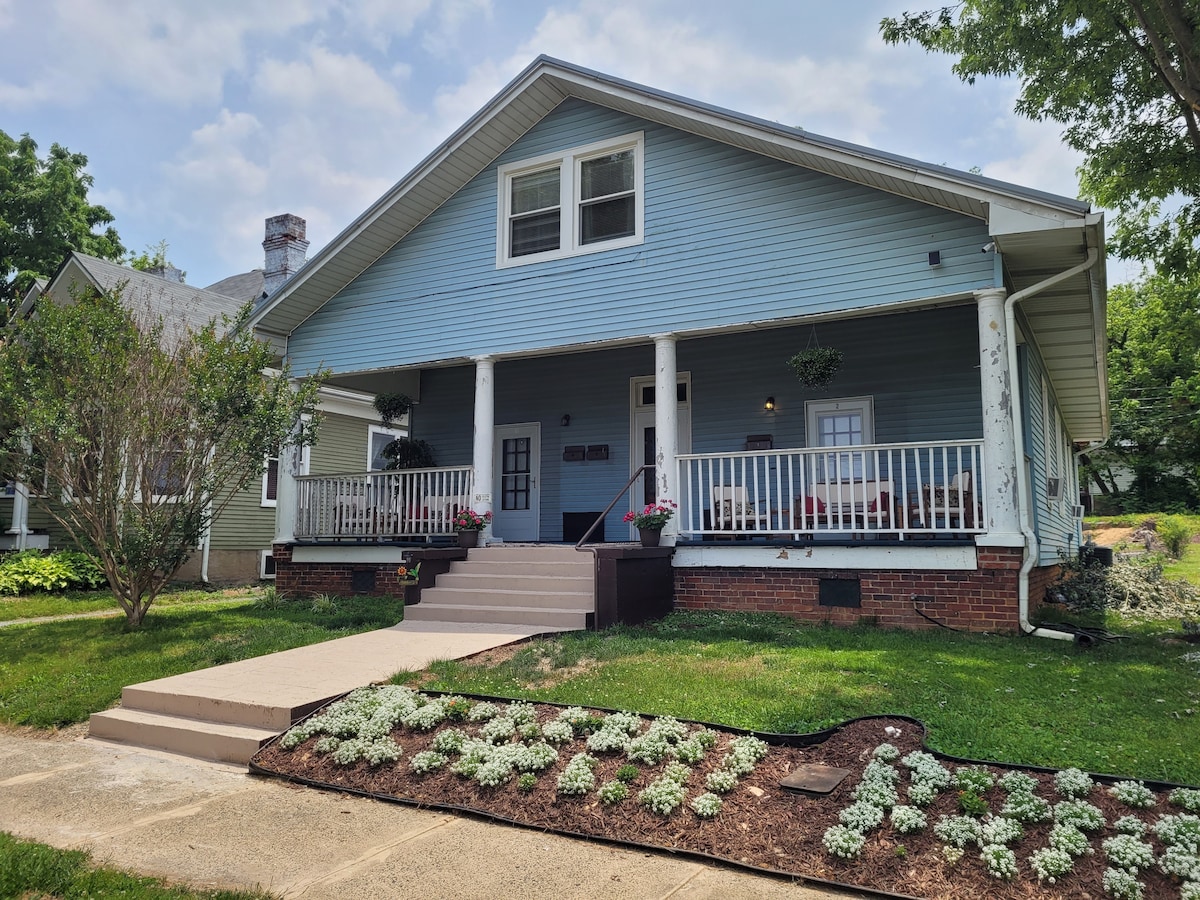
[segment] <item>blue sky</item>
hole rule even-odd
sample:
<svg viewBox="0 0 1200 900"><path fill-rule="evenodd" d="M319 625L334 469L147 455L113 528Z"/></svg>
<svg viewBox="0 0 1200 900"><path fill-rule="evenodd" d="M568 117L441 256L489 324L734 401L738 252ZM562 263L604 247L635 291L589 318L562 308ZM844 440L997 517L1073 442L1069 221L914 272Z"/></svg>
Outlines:
<svg viewBox="0 0 1200 900"><path fill-rule="evenodd" d="M45 154L54 141L89 157L93 199L111 209L124 244L135 252L166 239L169 257L198 287L262 265L263 220L284 211L307 218L311 256L541 53L688 97L871 147L1075 197L1077 156L1062 145L1058 125L1025 121L1012 114L1017 85L996 79L965 86L950 72L951 60L881 42L878 20L923 5L905 0L741 0L578 0L561 3L503 0L0 0L0 127L14 137L28 131Z"/></svg>

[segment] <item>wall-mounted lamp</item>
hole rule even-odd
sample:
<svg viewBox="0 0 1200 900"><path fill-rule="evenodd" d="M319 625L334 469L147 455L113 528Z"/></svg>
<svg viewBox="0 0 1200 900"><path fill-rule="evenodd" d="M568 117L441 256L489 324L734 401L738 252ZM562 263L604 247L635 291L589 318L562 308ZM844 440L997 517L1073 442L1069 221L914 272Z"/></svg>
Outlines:
<svg viewBox="0 0 1200 900"><path fill-rule="evenodd" d="M928 251L928 263L929 267L940 267L942 263L941 253L940 250Z"/></svg>
<svg viewBox="0 0 1200 900"><path fill-rule="evenodd" d="M772 396L768 396L764 405L764 410L769 411L774 411L776 407L775 398Z"/></svg>
<svg viewBox="0 0 1200 900"><path fill-rule="evenodd" d="M568 414L564 414L561 419L560 423L562 427L569 427L571 420L571 416Z"/></svg>

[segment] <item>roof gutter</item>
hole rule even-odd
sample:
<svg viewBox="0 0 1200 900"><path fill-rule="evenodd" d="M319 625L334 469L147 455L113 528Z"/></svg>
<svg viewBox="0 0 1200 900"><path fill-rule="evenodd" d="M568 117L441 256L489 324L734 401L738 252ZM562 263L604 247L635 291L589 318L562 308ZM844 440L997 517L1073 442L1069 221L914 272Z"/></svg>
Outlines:
<svg viewBox="0 0 1200 900"><path fill-rule="evenodd" d="M1016 304L1076 275L1091 269L1100 259L1099 250L1093 247L1088 249L1086 261L1011 295L1006 300L1004 306L1009 372L1009 384L1012 401L1010 408L1013 421L1014 442L1019 453L1024 444L1022 409L1017 372L1017 353L1015 311ZM1078 635L1068 632L1033 626L1029 621L1029 575L1035 563L1037 540L1030 523L1030 511L1027 498L1028 474L1023 464L1016 465L1019 524L1024 540L1023 552L1024 558L1018 577L1019 622L1022 633L1033 636L1074 642Z"/></svg>

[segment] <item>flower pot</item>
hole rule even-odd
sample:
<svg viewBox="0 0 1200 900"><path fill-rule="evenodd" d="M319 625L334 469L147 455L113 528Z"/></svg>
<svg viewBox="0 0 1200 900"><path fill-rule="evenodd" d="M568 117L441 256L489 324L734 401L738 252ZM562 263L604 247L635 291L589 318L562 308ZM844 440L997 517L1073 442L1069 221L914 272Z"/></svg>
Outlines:
<svg viewBox="0 0 1200 900"><path fill-rule="evenodd" d="M457 532L457 540L458 546L465 548L474 548L478 546L480 532L475 530L467 530Z"/></svg>
<svg viewBox="0 0 1200 900"><path fill-rule="evenodd" d="M641 543L643 547L658 547L660 544L661 534L661 530L655 529L648 529L640 528L639 532Z"/></svg>

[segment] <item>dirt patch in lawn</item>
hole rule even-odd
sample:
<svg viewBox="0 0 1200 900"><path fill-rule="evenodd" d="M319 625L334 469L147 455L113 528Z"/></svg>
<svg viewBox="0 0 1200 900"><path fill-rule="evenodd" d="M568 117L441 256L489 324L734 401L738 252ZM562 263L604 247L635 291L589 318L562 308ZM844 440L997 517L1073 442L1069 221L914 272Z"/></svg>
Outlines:
<svg viewBox="0 0 1200 900"><path fill-rule="evenodd" d="M586 751L585 735L559 746L557 761L538 776L530 789L522 791L516 774L498 786L486 787L449 769L453 763L424 775L414 774L409 761L432 745L437 731L420 732L401 726L391 733L404 752L400 760L372 767L363 761L339 766L329 754L315 751L316 735L287 751L277 742L263 749L251 763L256 770L323 786L419 804L474 812L534 828L713 857L756 869L902 895L929 898L1100 898L1106 861L1100 845L1116 833L1111 823L1130 814L1151 825L1161 816L1180 812L1160 792L1153 807L1134 811L1097 785L1086 798L1103 812L1107 826L1089 836L1094 853L1077 858L1073 871L1053 885L1038 882L1027 861L1034 851L1047 846L1050 823L1026 825L1024 838L1013 844L1020 874L1007 882L989 875L976 847L955 864L948 863L932 826L943 816L960 815L958 792L946 789L926 808L928 826L916 834L899 834L888 821L868 831L862 853L855 861L832 858L821 841L827 829L839 823L839 814L854 802L852 795L876 746L890 742L903 755L923 748L924 729L911 719L872 718L853 721L805 746L780 746L776 739L803 742L804 738L769 736L767 755L725 795L718 815L703 819L690 808L691 800L706 791L706 776L721 767L740 732L715 728L717 742L692 769L685 783L687 800L667 816L639 804L638 794L662 775L665 764L639 764L627 798L613 805L602 804L596 790L630 762L624 753L595 753L594 787L581 797L558 792L558 778L574 755ZM852 773L827 796L810 796L780 787L780 780L811 763L847 769ZM1180 897L1179 884L1156 870L1141 872L1146 898ZM1052 804L1063 799L1055 793L1052 774L1024 769L1038 780L1037 794ZM1008 795L997 785L982 794L991 812L998 814ZM538 723L544 724L561 715L560 706L536 705ZM909 770L898 763L900 797L905 797ZM459 724L454 726L474 735L480 726ZM1151 832L1156 858L1165 850ZM960 764L942 757L943 764L952 771ZM990 766L999 776L1014 767Z"/></svg>

